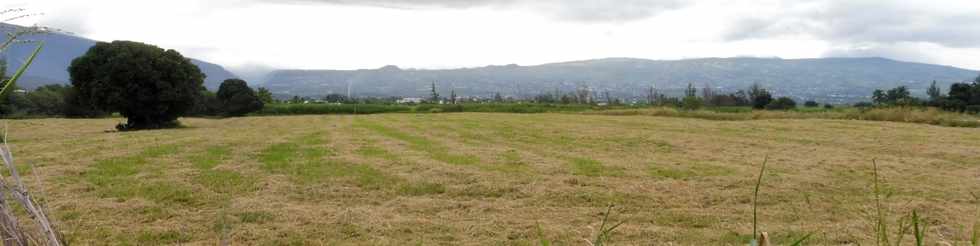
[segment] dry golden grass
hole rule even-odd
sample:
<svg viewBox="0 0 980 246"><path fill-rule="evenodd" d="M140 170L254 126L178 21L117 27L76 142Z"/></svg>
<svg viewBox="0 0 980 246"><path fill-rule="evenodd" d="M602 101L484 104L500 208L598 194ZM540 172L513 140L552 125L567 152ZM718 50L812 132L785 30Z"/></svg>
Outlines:
<svg viewBox="0 0 980 246"><path fill-rule="evenodd" d="M793 120L716 121L682 118L556 114L394 114L359 116L252 117L216 120L182 119L187 128L119 133L107 132L119 119L82 120L52 119L10 121L12 148L21 165L37 165L24 176L41 178L46 187L37 190L68 240L76 244L192 244L215 245L225 234L233 244L281 245L285 244L440 245L535 244L542 236L560 245L583 244L592 236L607 205L615 204L618 212L613 219L626 222L613 233L611 244L743 245L751 238L751 194L763 155L769 155L769 165L760 196L760 230L768 233L778 245L815 231L811 244L869 244L874 236L869 212L871 207L871 159L878 159L886 193L885 206L897 213L917 209L931 224L927 237L939 242L965 242L977 212L970 192L980 190L980 129L883 122L827 120Z"/></svg>

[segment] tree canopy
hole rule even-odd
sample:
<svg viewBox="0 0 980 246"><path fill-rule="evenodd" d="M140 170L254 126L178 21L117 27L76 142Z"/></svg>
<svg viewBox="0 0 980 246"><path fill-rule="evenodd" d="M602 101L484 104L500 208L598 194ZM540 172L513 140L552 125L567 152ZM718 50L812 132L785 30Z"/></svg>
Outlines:
<svg viewBox="0 0 980 246"><path fill-rule="evenodd" d="M222 112L228 116L243 116L249 113L262 109L264 105L253 89L248 86L246 81L239 79L229 79L222 82L216 95L218 100L222 106Z"/></svg>
<svg viewBox="0 0 980 246"><path fill-rule="evenodd" d="M162 128L177 125L176 120L193 107L198 90L202 86L205 75L189 60L176 51L163 49L149 44L127 41L115 41L110 43L99 42L88 50L84 55L73 60L69 68L70 79L76 90L79 101L87 102L97 109L118 112L127 119L127 123L116 127L121 130Z"/></svg>

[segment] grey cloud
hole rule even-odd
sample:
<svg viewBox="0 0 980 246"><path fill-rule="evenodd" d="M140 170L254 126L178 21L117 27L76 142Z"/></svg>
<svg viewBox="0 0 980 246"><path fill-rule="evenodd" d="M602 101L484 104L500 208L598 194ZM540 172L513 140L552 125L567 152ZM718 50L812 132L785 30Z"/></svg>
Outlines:
<svg viewBox="0 0 980 246"><path fill-rule="evenodd" d="M562 19L587 22L626 21L638 20L651 17L664 11L681 8L687 5L684 2L671 0L631 0L609 1L581 0L555 0L551 1L537 1L537 7Z"/></svg>
<svg viewBox="0 0 980 246"><path fill-rule="evenodd" d="M319 3L326 4L335 4L350 5L371 6L393 8L430 8L434 7L451 8L464 8L488 6L493 6L509 4L518 0L459 0L455 1L451 0L367 0L289 0L289 2L297 4L315 4ZM260 0L264 2L282 2L282 1Z"/></svg>
<svg viewBox="0 0 980 246"><path fill-rule="evenodd" d="M893 44L905 42L922 42L938 44L948 47L961 48L980 47L980 17L969 11L958 11L954 8L939 9L927 7L933 4L940 6L944 4L921 1L871 1L825 0L819 2L815 7L782 12L760 17L743 17L734 21L723 38L728 40L762 39L780 36L805 35L835 43L868 43ZM799 4L803 2L789 1L786 5Z"/></svg>
<svg viewBox="0 0 980 246"><path fill-rule="evenodd" d="M664 11L681 8L687 5L691 1L675 0L291 0L290 2L300 4L320 3L331 4L353 5L411 9L416 8L468 8L483 7L529 9L535 11L541 12L546 15L563 20L583 22L621 22L638 20L654 16ZM273 2L270 0L258 0L256 1Z"/></svg>
<svg viewBox="0 0 980 246"><path fill-rule="evenodd" d="M856 45L845 47L840 47L829 50L822 55L825 57L884 57L898 60L931 63L936 63L940 62L934 55L926 51L929 47L924 47L920 44L910 43L896 43L894 44L876 44Z"/></svg>
<svg viewBox="0 0 980 246"><path fill-rule="evenodd" d="M83 36L87 34L91 31L88 26L86 21L87 17L83 14L76 14L81 12L65 12L70 14L61 13L56 15L46 15L39 21L41 25L58 29L58 30L72 34Z"/></svg>

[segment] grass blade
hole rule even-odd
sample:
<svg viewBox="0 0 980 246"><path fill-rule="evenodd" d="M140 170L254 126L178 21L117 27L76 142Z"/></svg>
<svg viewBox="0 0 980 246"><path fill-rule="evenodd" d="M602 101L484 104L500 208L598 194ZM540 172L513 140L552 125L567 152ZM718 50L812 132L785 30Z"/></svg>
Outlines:
<svg viewBox="0 0 980 246"><path fill-rule="evenodd" d="M913 231L916 241L917 246L925 246L924 240L925 232L927 228L927 224L922 224L920 229L920 223L921 219L918 215L917 211L913 209L912 214L912 221Z"/></svg>
<svg viewBox="0 0 980 246"><path fill-rule="evenodd" d="M752 221L753 227L753 238L757 238L758 234L757 207L758 195L760 188L765 169L768 161L768 155L764 157L764 161L760 170L758 178L754 190L752 207L753 211L753 217Z"/></svg>
<svg viewBox="0 0 980 246"><path fill-rule="evenodd" d="M607 228L607 224L609 224L609 219L611 212L612 214L613 205L610 205L607 210L601 222L598 232L594 241L589 243L594 246L600 246L605 244L605 241L608 241L611 236L612 232L625 222L621 221Z"/></svg>
<svg viewBox="0 0 980 246"><path fill-rule="evenodd" d="M536 227L537 231L537 234L539 238L539 245L542 246L550 246L551 244L550 240L547 239L544 234L542 227L541 227L539 223Z"/></svg>
<svg viewBox="0 0 980 246"><path fill-rule="evenodd" d="M791 244L789 245L794 246L798 246L802 245L802 243L811 237L814 233L811 232L799 239L795 241Z"/></svg>
<svg viewBox="0 0 980 246"><path fill-rule="evenodd" d="M974 198L976 203L977 203L977 213L973 227L973 229L971 235L971 241L970 241L972 246L980 246L980 197L976 194L971 192L971 194Z"/></svg>
<svg viewBox="0 0 980 246"><path fill-rule="evenodd" d="M971 245L974 246L980 246L980 222L978 222L974 224L973 232L971 238Z"/></svg>
<svg viewBox="0 0 980 246"><path fill-rule="evenodd" d="M39 43L33 52L8 81L5 82L0 89L0 96L6 95L14 86L16 82L23 74L32 63L42 49L44 44L43 43Z"/></svg>
<svg viewBox="0 0 980 246"><path fill-rule="evenodd" d="M878 169L878 166L875 159L873 159L873 184L876 214L875 229L876 241L876 245L889 245L889 241L887 235L887 225L886 225L884 212L881 204Z"/></svg>

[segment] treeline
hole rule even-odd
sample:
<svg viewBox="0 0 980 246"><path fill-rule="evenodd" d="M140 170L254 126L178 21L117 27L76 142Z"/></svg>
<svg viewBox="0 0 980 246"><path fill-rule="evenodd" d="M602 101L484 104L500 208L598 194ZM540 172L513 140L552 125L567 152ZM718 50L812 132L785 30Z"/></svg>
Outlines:
<svg viewBox="0 0 980 246"><path fill-rule="evenodd" d="M15 88L13 92L0 97L0 117L5 118L29 118L52 117L81 118L92 118L109 117L111 113L97 108L79 99L76 89L71 85L52 84L42 86L30 91L19 88ZM224 82L216 94L202 87L194 99L194 106L185 114L186 116L213 117L241 116L261 110L265 107L266 103L272 103L271 94L264 100L255 92L248 88L244 81L233 79Z"/></svg>
<svg viewBox="0 0 980 246"><path fill-rule="evenodd" d="M15 87L13 92L7 94L0 98L0 116L7 118L50 117L58 117L62 116L72 118L76 118L99 117L109 115L104 112L77 103L77 97L73 87L64 85L55 84L42 86L32 91L28 91Z"/></svg>
<svg viewBox="0 0 980 246"><path fill-rule="evenodd" d="M248 86L246 81L239 79L229 79L222 82L217 92L208 91L206 87L202 87L193 100L197 103L185 114L188 116L217 116L228 117L243 116L247 114L261 110L268 104L273 102L271 94L266 88L261 88L257 91Z"/></svg>
<svg viewBox="0 0 980 246"><path fill-rule="evenodd" d="M11 92L0 96L0 115L4 118L47 117L60 116L77 118L78 117L99 117L107 114L91 107L86 106L79 102L79 98L76 91L72 86L68 85L53 84L42 86L31 91L25 90L14 85ZM0 82L6 83L10 78L6 75L7 67L6 60L0 59Z"/></svg>
<svg viewBox="0 0 980 246"><path fill-rule="evenodd" d="M0 99L0 116L7 117L55 116L78 117L101 117L117 113L127 118L127 122L116 126L120 130L152 129L178 126L177 119L182 116L242 116L262 109L265 103L262 98L271 101L271 94L266 90L255 91L241 79L231 79L223 81L217 92L210 92L203 85L204 75L197 66L174 50L165 50L155 46L136 42L115 41L110 43L99 42L80 57L73 60L68 69L71 85L46 85L32 91L18 90L5 94ZM0 60L0 77L5 85L11 80L6 77L6 63Z"/></svg>
<svg viewBox="0 0 980 246"><path fill-rule="evenodd" d="M887 90L875 90L872 95L872 102L862 105L867 106L892 107L890 106L935 107L948 111L964 113L980 113L980 75L973 82L967 82L953 83L945 95L934 81L926 91L928 97L924 99L912 96L908 88L904 86L901 86Z"/></svg>

